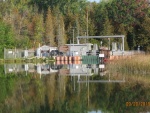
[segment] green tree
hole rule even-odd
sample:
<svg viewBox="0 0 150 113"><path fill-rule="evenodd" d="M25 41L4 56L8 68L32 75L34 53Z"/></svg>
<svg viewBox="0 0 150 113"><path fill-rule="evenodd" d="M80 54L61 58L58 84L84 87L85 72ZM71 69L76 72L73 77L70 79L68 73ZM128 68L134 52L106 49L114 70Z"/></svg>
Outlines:
<svg viewBox="0 0 150 113"><path fill-rule="evenodd" d="M136 26L136 41L135 39L136 45L143 47L144 50L149 51L150 51L150 45L149 47L150 41L150 34L149 29L150 31L150 25L149 27L150 23L150 18L149 17L145 17L144 20L140 25Z"/></svg>
<svg viewBox="0 0 150 113"><path fill-rule="evenodd" d="M3 58L3 52L4 48L14 48L16 44L15 40L15 36L12 29L10 25L5 24L5 23L0 21L0 44L1 42L0 49L0 57Z"/></svg>

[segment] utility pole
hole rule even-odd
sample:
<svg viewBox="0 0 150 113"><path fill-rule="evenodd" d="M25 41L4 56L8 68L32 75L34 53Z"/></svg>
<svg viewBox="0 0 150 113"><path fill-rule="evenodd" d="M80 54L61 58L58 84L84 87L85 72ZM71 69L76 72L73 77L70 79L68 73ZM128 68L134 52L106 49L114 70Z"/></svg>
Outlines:
<svg viewBox="0 0 150 113"><path fill-rule="evenodd" d="M85 37L86 35L86 30L84 33ZM85 38L85 42L86 44L86 40Z"/></svg>
<svg viewBox="0 0 150 113"><path fill-rule="evenodd" d="M73 29L73 46L74 44L74 27Z"/></svg>
<svg viewBox="0 0 150 113"><path fill-rule="evenodd" d="M87 38L88 40L88 34L89 36L88 31L88 9L87 12ZM86 41L87 44L87 40Z"/></svg>
<svg viewBox="0 0 150 113"><path fill-rule="evenodd" d="M75 30L76 27L72 27L71 29L73 30L73 46L75 42L74 41L75 32L74 34Z"/></svg>

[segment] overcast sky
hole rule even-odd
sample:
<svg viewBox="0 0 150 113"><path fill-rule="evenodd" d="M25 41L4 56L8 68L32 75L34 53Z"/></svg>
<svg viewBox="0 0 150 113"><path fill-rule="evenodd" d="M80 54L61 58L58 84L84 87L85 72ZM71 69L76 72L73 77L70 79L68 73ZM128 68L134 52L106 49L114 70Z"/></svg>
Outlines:
<svg viewBox="0 0 150 113"><path fill-rule="evenodd" d="M94 2L94 1L98 3L100 0L87 0L93 2Z"/></svg>

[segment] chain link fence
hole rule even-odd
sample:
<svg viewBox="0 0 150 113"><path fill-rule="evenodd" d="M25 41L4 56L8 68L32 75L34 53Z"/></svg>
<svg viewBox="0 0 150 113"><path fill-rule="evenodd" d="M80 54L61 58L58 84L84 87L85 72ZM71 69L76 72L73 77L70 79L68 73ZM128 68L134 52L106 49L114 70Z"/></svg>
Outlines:
<svg viewBox="0 0 150 113"><path fill-rule="evenodd" d="M13 59L26 58L34 57L35 55L35 51L33 50L29 50L15 49L8 49L4 48L4 59Z"/></svg>

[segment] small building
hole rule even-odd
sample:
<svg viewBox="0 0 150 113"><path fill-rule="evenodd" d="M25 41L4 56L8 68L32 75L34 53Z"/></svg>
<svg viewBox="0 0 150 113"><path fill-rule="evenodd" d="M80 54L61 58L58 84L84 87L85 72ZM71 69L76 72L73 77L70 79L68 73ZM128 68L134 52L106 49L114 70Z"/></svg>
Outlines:
<svg viewBox="0 0 150 113"><path fill-rule="evenodd" d="M42 46L38 48L37 48L36 52L36 56L39 57L49 57L50 56L50 52L54 50L57 50L57 47L52 47L44 45L45 46Z"/></svg>
<svg viewBox="0 0 150 113"><path fill-rule="evenodd" d="M87 55L88 52L90 52L92 48L90 47L94 44L88 43L86 44L66 44L68 47L68 51L66 53L67 56L82 56Z"/></svg>

